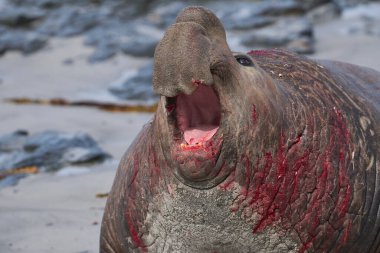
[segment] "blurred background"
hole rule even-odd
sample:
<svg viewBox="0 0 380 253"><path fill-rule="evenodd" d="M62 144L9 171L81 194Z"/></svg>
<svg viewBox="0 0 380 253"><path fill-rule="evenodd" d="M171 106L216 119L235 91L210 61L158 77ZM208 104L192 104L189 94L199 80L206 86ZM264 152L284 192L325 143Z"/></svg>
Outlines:
<svg viewBox="0 0 380 253"><path fill-rule="evenodd" d="M180 10L189 5L200 5L208 7L220 18L226 29L231 50L246 52L253 49L274 48L284 48L314 58L339 60L380 70L380 1L358 0L319 0L217 1L125 0L0 0L0 252L64 252L87 253L98 252L98 240L101 218L107 194L111 186L119 160L142 126L152 118L157 98L151 87L153 56L155 47Z"/></svg>

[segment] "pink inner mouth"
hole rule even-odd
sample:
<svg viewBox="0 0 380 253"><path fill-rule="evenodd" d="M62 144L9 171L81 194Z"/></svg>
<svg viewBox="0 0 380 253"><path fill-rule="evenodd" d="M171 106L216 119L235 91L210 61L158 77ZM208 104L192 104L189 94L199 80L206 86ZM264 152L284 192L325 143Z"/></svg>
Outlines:
<svg viewBox="0 0 380 253"><path fill-rule="evenodd" d="M212 138L217 131L219 127L221 115L221 112L219 100L215 92L212 87L200 84L196 90L191 95L181 94L177 96L176 103L176 113L177 123L180 130L184 135L184 138L187 144L191 146L196 145L200 145Z"/></svg>

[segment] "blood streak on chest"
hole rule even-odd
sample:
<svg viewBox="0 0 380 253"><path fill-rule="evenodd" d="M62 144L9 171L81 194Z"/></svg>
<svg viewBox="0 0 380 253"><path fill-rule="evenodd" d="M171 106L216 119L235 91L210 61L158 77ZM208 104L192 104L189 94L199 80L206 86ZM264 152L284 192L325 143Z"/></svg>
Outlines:
<svg viewBox="0 0 380 253"><path fill-rule="evenodd" d="M285 142L286 136L283 131L278 138L278 146L275 152L266 152L254 158L245 153L241 159L245 178L241 183L241 193L235 200L231 207L232 212L242 211L243 217L247 218L254 213L259 217L251 229L254 234L261 232L270 226L276 226L281 231L285 232L289 230L295 231L299 236L302 243L299 248L299 252L304 252L312 247L321 249L330 245L315 245L317 237L323 241L332 241L327 239L333 236L340 236L340 242L344 243L348 242L351 220L346 216L352 194L347 172L351 151L351 141L350 134L345 124L341 111L335 108L330 114L331 123L328 134L328 140L323 150L317 150L310 145L306 148L301 146L303 142L301 134L297 136L290 150L286 150ZM234 181L231 177L219 188L228 190ZM339 233L334 227L343 227L343 233Z"/></svg>

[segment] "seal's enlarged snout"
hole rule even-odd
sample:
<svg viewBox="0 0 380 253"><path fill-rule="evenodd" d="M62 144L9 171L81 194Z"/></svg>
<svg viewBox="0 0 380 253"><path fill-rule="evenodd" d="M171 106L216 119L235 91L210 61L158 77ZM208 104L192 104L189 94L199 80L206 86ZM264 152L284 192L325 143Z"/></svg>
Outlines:
<svg viewBox="0 0 380 253"><path fill-rule="evenodd" d="M156 48L153 81L153 86L156 93L169 97L173 97L180 93L191 94L195 88L192 84L192 80L196 79L208 84L212 84L213 80L210 70L210 66L209 57L204 57L210 54L211 43L203 27L195 23L180 23L172 26L166 33L164 37Z"/></svg>
<svg viewBox="0 0 380 253"><path fill-rule="evenodd" d="M194 80L200 81L206 85L211 85L214 83L212 69L214 65L218 64L223 56L220 49L227 49L226 52L230 52L228 48L224 29L218 18L211 12L205 8L197 7L188 7L177 18L175 23L167 30L163 38L158 45L155 52L155 59L153 81L153 87L156 93L168 97L173 97L183 93L189 95L198 87L193 85Z"/></svg>
<svg viewBox="0 0 380 253"><path fill-rule="evenodd" d="M175 23L168 29L156 49L155 56L153 83L154 91L162 96L162 103L166 108L167 120L160 132L167 132L169 138L165 141L172 152L164 154L176 169L175 174L179 180L188 185L197 188L206 188L215 186L227 176L230 170L228 166L222 163L221 155L223 148L224 136L226 132L225 123L225 99L233 93L228 85L233 86L230 79L231 65L237 64L234 56L227 44L225 30L218 18L208 9L201 7L190 7L183 10L178 16Z"/></svg>

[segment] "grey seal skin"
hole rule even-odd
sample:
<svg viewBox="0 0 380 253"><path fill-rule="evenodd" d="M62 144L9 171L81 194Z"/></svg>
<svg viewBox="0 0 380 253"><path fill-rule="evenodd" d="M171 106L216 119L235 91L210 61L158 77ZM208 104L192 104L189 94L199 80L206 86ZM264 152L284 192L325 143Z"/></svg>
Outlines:
<svg viewBox="0 0 380 253"><path fill-rule="evenodd" d="M161 97L154 119L145 126L122 159L105 209L100 236L100 252L116 253L127 252L266 252L380 252L380 177L379 173L380 141L380 73L370 69L333 61L315 61L284 50L262 50L245 53L233 53L228 47L223 26L213 12L201 7L189 7L182 11L156 48L153 83L154 89Z"/></svg>

